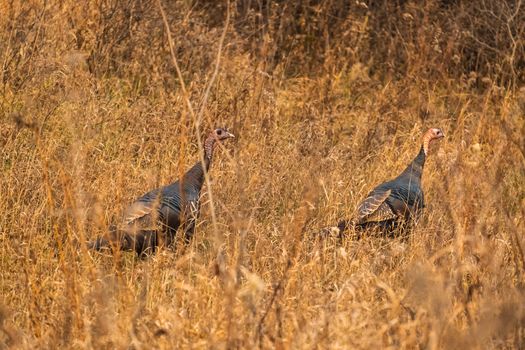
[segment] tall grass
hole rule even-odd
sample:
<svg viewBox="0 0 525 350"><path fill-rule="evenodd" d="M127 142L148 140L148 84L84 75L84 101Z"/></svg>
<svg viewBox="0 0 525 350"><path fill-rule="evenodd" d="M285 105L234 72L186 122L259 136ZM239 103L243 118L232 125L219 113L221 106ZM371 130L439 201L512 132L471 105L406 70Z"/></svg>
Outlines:
<svg viewBox="0 0 525 350"><path fill-rule="evenodd" d="M1 1L0 7L0 134L2 179L0 183L0 342L3 348L413 348L525 348L524 275L525 154L524 13L521 1L483 2L476 6L463 1L381 2L290 1L286 2L240 1L220 4L204 1L101 1L85 2ZM193 242L187 248L181 241L142 262L131 253L99 254L87 251L83 242L103 233L135 198L153 188L175 181L202 155L201 137L215 126L227 126L237 137L217 150L202 199L202 211ZM441 127L447 136L431 153L424 168L425 214L407 239L366 238L358 241L319 240L315 234L320 227L351 217L358 202L377 184L398 174L419 151L421 133L429 127Z"/></svg>

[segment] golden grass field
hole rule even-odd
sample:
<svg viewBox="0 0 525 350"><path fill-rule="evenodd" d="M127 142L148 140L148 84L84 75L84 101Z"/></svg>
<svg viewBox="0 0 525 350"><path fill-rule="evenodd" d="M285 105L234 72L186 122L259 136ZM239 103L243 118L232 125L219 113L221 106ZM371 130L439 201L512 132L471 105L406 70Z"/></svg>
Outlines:
<svg viewBox="0 0 525 350"><path fill-rule="evenodd" d="M158 1L2 1L0 8L0 117L1 175L0 188L0 348L147 349L195 348L200 349L385 349L506 349L525 348L525 135L524 41L525 7L520 1L482 2L479 8L497 12L492 32L483 37L483 21L466 2L427 1L392 5L352 1L348 8L331 1L288 2L242 1L221 4L203 1L163 1L164 19ZM199 141L215 126L227 126L237 137L216 150L194 240L142 260L131 253L97 253L86 250L85 242L104 233L134 199L153 188L173 182L198 160ZM421 134L429 127L441 127L447 136L430 152L422 178L427 204L423 217L406 238L367 237L357 240L318 239L318 229L352 216L359 201L376 185L399 174L419 151ZM447 10L454 14L459 26L470 24L473 45L447 29ZM376 35L398 21L396 33ZM335 21L335 11L345 19Z"/></svg>

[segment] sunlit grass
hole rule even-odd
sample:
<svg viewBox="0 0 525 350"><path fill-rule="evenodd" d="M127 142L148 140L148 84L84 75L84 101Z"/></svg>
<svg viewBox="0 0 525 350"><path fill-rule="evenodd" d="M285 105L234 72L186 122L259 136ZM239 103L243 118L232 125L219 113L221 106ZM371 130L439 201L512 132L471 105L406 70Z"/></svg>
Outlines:
<svg viewBox="0 0 525 350"><path fill-rule="evenodd" d="M309 73L288 79L279 65L272 77L261 70L264 63L228 45L197 131L166 51L162 51L163 62L147 73L140 70L139 57L124 71L107 75L90 72L86 55L67 55L73 50L60 30L59 11L45 24L61 51L43 49L23 68L29 79L20 86L16 76L9 77L2 86L0 130L1 153L0 210L1 278L0 343L21 348L340 348L519 348L524 346L523 276L523 217L525 205L524 93L486 82L479 89L454 79L381 81L362 63L318 76ZM237 137L216 151L210 172L213 203L205 186L201 215L193 242L186 248L181 242L143 261L131 253L101 254L87 251L83 242L102 234L134 199L151 189L174 181L199 159L196 132L202 136L215 126L227 126ZM447 137L429 155L422 178L427 205L423 217L408 237L393 239L370 237L357 241L319 240L318 229L353 215L356 205L375 185L398 175L419 151L421 133L429 127L441 127ZM206 31L183 16L186 7L167 13L182 26L174 35L191 36L210 52L177 50L184 72L190 101L197 111L211 73L221 29ZM241 41L236 33L229 33L224 45ZM209 209L214 204L217 219L214 226ZM152 33L151 48L160 45ZM97 9L88 6L87 17Z"/></svg>

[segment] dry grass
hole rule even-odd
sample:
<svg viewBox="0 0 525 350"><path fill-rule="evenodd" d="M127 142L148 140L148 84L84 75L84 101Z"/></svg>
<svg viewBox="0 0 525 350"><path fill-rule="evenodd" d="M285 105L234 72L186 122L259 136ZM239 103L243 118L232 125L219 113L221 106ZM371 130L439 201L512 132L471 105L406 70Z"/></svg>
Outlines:
<svg viewBox="0 0 525 350"><path fill-rule="evenodd" d="M177 77L157 1L99 2L85 4L0 1L0 59L0 135L1 153L0 210L1 272L0 348L366 348L525 348L525 260L523 255L525 200L525 91L519 87L523 82L523 25L519 2L506 2L500 7L483 1L503 24L479 41L478 66L473 65L475 46L452 28L446 10L464 20L470 38L484 31L483 17L464 3L426 1L424 6L355 3L347 8L328 2L280 5L246 1L232 2L219 68L214 74L228 6L186 1L163 4L174 41L174 54L182 75ZM149 189L173 181L198 159L198 137L214 126L227 125L238 137L216 153L195 238L190 246L163 250L143 262L130 253L103 255L86 251L83 242L102 233L132 200ZM359 241L318 241L313 234L318 228L350 216L359 200L375 185L398 174L418 152L420 133L430 126L442 127L447 137L428 159L423 179L427 205L424 217L407 239L366 238ZM417 26L382 21L390 11L401 19L419 21ZM377 38L390 29L392 34L379 46ZM455 33L457 42L438 41ZM438 44L445 52L436 58Z"/></svg>

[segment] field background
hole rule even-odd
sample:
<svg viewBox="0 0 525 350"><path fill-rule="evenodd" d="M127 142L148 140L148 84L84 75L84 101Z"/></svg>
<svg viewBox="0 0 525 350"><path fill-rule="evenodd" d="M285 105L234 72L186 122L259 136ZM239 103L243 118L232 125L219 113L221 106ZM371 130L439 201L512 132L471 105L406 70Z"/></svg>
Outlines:
<svg viewBox="0 0 525 350"><path fill-rule="evenodd" d="M0 348L149 349L193 348L362 349L397 348L455 349L525 348L525 220L525 5L521 1L387 0L195 1L105 0L81 2L0 0L0 247ZM216 150L195 239L186 249L182 244L142 261L130 253L112 255L88 252L83 242L104 232L134 199L150 189L174 181L198 159L199 141L215 126L227 126L237 137ZM418 152L422 133L429 127L442 127L446 137L429 155L422 180L428 204L423 217L408 239L318 240L317 229L352 216L358 202L377 184L399 174Z"/></svg>

